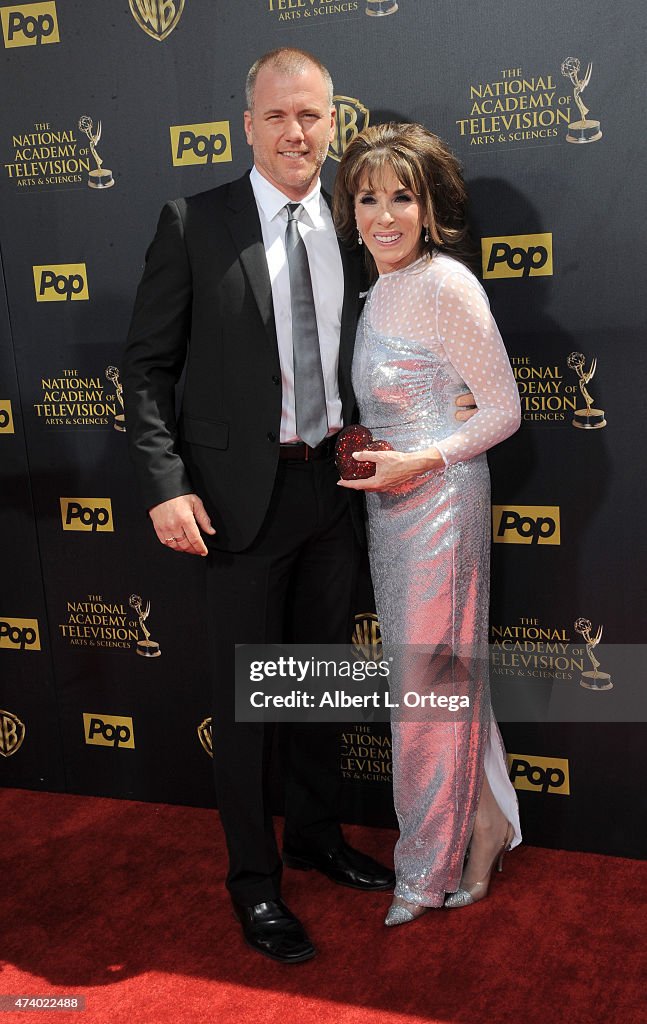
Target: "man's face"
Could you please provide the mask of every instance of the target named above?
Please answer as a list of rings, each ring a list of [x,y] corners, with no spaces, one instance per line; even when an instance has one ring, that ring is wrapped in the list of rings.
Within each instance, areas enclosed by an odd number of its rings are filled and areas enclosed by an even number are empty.
[[[253,149],[255,165],[261,174],[290,199],[297,201],[306,196],[316,182],[334,133],[335,109],[330,107],[327,86],[319,70],[312,65],[296,75],[286,75],[266,66],[261,69],[256,79],[253,115],[248,109],[243,116],[247,140]]]

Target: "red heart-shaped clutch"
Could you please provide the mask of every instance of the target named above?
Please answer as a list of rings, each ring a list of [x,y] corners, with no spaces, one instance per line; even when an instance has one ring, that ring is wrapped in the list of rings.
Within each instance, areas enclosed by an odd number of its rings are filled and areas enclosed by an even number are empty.
[[[342,479],[347,480],[364,479],[374,476],[376,472],[376,464],[372,462],[354,460],[353,453],[359,451],[377,451],[394,450],[389,442],[382,440],[374,440],[372,433],[369,429],[359,424],[344,427],[337,436],[335,451],[335,463]]]

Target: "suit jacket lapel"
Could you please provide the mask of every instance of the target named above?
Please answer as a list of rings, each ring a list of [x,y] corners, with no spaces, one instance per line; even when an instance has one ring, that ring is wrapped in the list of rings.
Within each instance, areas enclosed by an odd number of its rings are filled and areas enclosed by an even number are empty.
[[[348,423],[352,415],[355,402],[350,381],[352,360],[358,319],[360,310],[361,262],[356,253],[348,249],[340,239],[338,240],[344,274],[344,291],[341,321],[339,363],[339,385],[344,414],[344,422]],[[322,189],[322,194],[330,207],[332,198]]]
[[[271,286],[258,211],[248,173],[230,184],[228,208],[225,215],[225,219],[232,236],[270,341],[277,347]]]
[[[361,263],[356,253],[351,252],[340,240],[339,244],[344,272],[344,296],[342,310],[339,362],[339,385],[345,425],[355,420],[355,399],[351,382],[351,370],[357,327],[360,311]]]

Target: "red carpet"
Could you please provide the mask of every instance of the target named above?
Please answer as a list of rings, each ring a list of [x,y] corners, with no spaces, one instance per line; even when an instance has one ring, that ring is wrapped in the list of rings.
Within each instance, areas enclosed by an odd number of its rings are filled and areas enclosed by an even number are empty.
[[[482,1024],[638,1024],[647,1020],[645,1008],[645,913],[647,901],[647,864],[630,860],[522,847],[507,857],[504,874],[496,878],[489,899],[472,908],[431,913],[412,925],[386,931],[382,924],[389,894],[369,895],[337,887],[318,874],[286,871],[283,895],[306,924],[320,952],[310,963],[284,968],[246,949],[233,920],[223,886],[224,846],[215,813],[209,810],[0,789],[2,912],[0,994],[84,994],[87,1011],[2,1014],[2,1019],[85,1024],[165,1024],[213,1022],[220,1024]],[[355,844],[386,861],[394,843],[394,832],[349,828],[346,832]]]

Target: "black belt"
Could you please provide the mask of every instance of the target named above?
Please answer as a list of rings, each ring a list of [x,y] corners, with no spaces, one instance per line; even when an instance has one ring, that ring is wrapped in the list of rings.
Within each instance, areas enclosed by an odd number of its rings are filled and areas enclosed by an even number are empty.
[[[281,460],[300,461],[311,461],[325,459],[334,455],[337,434],[324,439],[317,447],[312,447],[303,442],[297,442],[289,444],[281,444],[279,448],[279,457]]]

